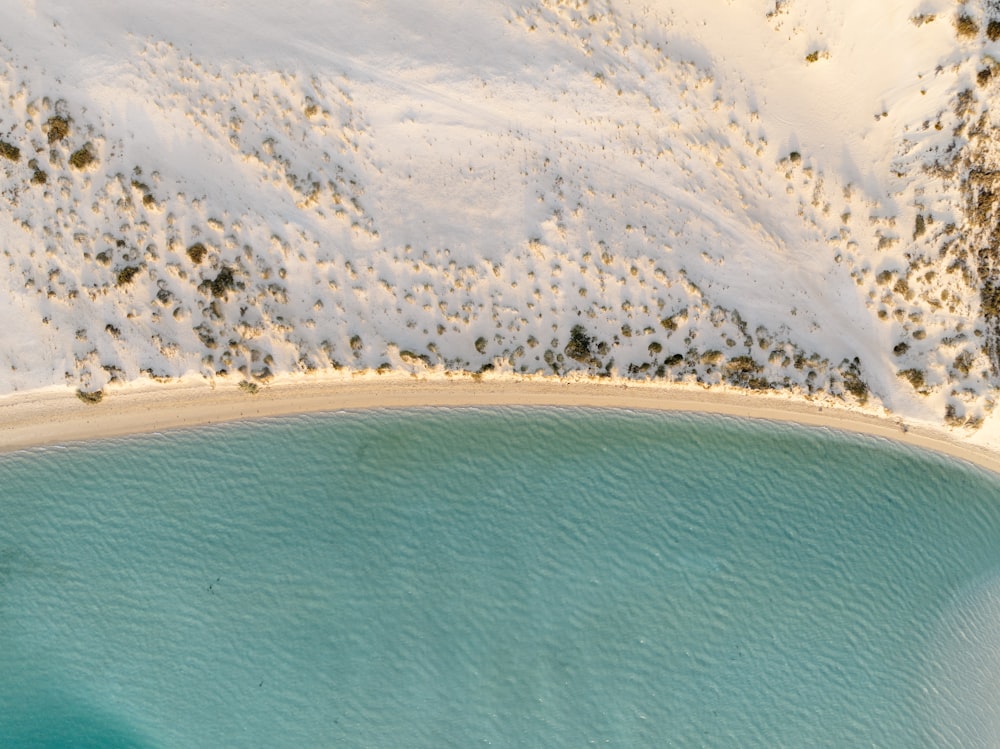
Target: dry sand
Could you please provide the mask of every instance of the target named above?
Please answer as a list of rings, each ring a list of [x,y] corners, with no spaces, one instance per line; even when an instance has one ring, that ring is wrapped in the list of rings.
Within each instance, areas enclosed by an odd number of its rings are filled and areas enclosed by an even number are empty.
[[[656,385],[613,381],[534,378],[447,376],[418,377],[394,374],[378,375],[370,374],[332,378],[304,376],[281,378],[250,394],[233,382],[192,380],[162,384],[150,382],[111,391],[100,403],[86,404],[65,388],[36,391],[0,397],[0,451],[214,424],[236,420],[328,411],[402,407],[523,406],[568,406],[709,413],[772,420],[872,435],[943,453],[1000,473],[1000,453],[956,440],[947,433],[919,425],[904,425],[900,420],[814,403],[800,397],[678,385]]]

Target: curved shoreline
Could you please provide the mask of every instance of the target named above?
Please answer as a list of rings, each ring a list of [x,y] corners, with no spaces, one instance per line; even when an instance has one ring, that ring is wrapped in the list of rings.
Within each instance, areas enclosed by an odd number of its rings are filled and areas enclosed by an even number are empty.
[[[793,423],[881,437],[960,459],[1000,474],[1000,452],[953,439],[946,432],[923,425],[904,424],[902,420],[809,401],[800,396],[672,384],[502,376],[480,378],[458,375],[421,377],[399,374],[366,374],[331,377],[310,375],[281,377],[251,394],[234,382],[187,380],[165,383],[146,382],[111,390],[100,403],[86,404],[67,389],[40,390],[0,397],[0,453],[42,446],[216,424],[239,420],[330,411],[415,407],[528,406],[590,407],[704,413]]]

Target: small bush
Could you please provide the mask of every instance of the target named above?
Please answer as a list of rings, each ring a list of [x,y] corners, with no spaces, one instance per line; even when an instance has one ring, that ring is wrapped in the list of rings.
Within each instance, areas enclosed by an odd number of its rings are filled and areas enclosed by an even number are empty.
[[[356,353],[361,351],[363,349],[363,345],[362,338],[358,335],[354,335],[350,338],[349,345],[352,351]]]
[[[12,161],[19,161],[21,153],[19,148],[13,144],[5,141],[0,141],[0,156]]]
[[[480,336],[476,340],[474,344],[476,351],[480,354],[485,354],[486,349],[487,341],[485,337]]]
[[[969,352],[961,352],[955,359],[952,366],[953,366],[955,370],[966,376],[968,376],[974,363],[975,357]]]
[[[593,357],[592,348],[593,340],[587,333],[585,328],[581,324],[577,324],[572,327],[570,335],[570,340],[567,344],[564,350],[567,356],[582,363],[589,363]]]
[[[898,372],[899,376],[909,381],[912,387],[916,390],[923,388],[925,384],[925,376],[923,370],[912,368],[910,369],[902,370]]]
[[[894,346],[893,351],[894,355],[898,357],[905,355],[909,351],[910,347],[908,343],[904,342],[901,342]]]
[[[244,392],[251,395],[257,394],[259,391],[259,386],[257,383],[246,380],[242,380],[239,384],[239,388]]]
[[[662,352],[663,348],[659,342],[654,341],[648,345],[648,350],[650,354],[655,356]]]
[[[975,37],[979,32],[979,26],[971,16],[963,14],[955,18],[955,27],[958,38],[968,38]]]
[[[207,253],[207,249],[204,244],[198,242],[187,248],[186,253],[193,263],[200,264]]]
[[[69,119],[55,114],[46,121],[46,125],[48,133],[48,141],[50,144],[64,140],[69,134]]]
[[[78,398],[85,403],[90,404],[95,404],[100,403],[103,399],[103,390],[90,391],[86,391],[79,389],[75,392]]]
[[[216,277],[211,283],[211,292],[213,296],[218,297],[225,296],[226,292],[235,288],[235,281],[232,269],[224,266],[220,271]]]
[[[79,170],[83,170],[93,163],[96,159],[89,145],[85,146],[73,152],[69,158],[69,162],[71,166]]]
[[[808,63],[814,63],[818,61],[820,54],[818,50],[815,50],[807,54],[805,58]]]
[[[913,239],[916,240],[926,232],[926,220],[922,214],[917,214],[915,222],[915,227],[913,235]]]
[[[990,41],[997,41],[1000,37],[1000,21],[996,20],[990,20],[987,26],[986,32]]]
[[[683,355],[679,354],[674,354],[664,359],[664,366],[671,367],[676,366],[682,363],[684,359]]]
[[[31,179],[32,184],[43,185],[47,183],[47,174],[43,170],[35,168],[33,172]]]
[[[858,400],[863,405],[867,403],[869,396],[869,387],[862,377],[859,358],[855,357],[842,371],[844,389]],[[842,366],[848,362],[844,361]]]
[[[138,266],[126,266],[119,271],[116,278],[116,286],[123,286],[132,282],[135,276],[139,273],[140,269]]]

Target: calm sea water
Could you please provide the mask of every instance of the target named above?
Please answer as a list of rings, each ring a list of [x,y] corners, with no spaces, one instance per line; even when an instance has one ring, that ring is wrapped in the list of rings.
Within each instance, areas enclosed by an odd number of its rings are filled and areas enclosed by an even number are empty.
[[[203,747],[684,746],[731,747],[1000,746],[1000,479],[972,467],[869,438],[724,418],[577,410],[467,409],[337,414],[220,427],[0,456],[0,746]]]

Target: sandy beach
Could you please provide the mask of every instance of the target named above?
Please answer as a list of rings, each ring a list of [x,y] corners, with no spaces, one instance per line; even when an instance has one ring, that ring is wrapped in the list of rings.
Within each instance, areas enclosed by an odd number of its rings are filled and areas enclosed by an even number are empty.
[[[812,402],[797,396],[762,394],[691,386],[580,379],[449,376],[416,377],[397,374],[281,377],[251,393],[240,388],[238,382],[191,380],[169,383],[147,382],[109,391],[100,403],[84,403],[72,391],[52,389],[0,397],[0,451],[7,452],[25,448],[215,424],[239,420],[331,411],[386,408],[495,406],[553,406],[694,412],[779,421],[877,436],[948,455],[1000,473],[1000,453],[954,439],[948,433],[924,425],[904,424],[901,420]]]

